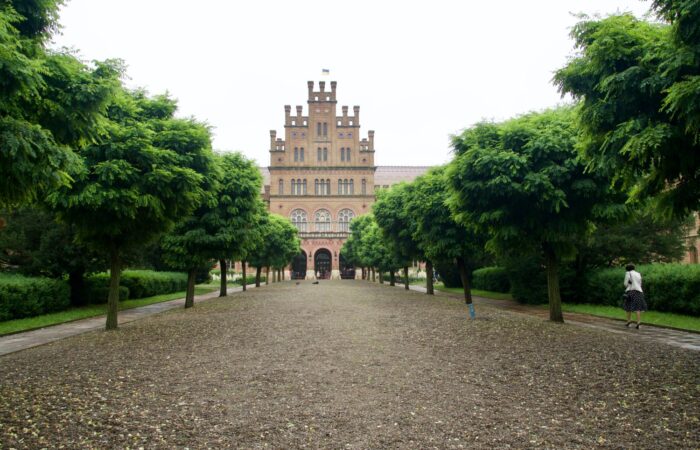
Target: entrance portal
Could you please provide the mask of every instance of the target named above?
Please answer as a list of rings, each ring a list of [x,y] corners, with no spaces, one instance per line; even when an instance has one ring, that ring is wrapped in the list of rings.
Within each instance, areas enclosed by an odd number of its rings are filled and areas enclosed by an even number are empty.
[[[291,274],[292,279],[305,279],[306,275],[307,265],[307,255],[302,249],[301,253],[295,256],[292,262],[292,276]]]
[[[314,266],[317,278],[322,279],[330,279],[331,276],[332,264],[331,254],[329,250],[325,249],[320,249],[315,253]]]
[[[342,253],[339,255],[340,274],[341,279],[355,279],[355,268],[351,263],[347,262],[345,258]]]

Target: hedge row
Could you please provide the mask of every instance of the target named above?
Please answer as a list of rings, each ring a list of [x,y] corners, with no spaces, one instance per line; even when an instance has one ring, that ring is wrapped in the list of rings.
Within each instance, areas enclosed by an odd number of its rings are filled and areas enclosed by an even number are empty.
[[[640,265],[636,270],[642,274],[642,285],[649,310],[662,311],[700,316],[700,265],[668,264]],[[586,303],[619,306],[624,288],[623,284],[625,273],[624,268],[614,268],[595,271],[588,276],[586,281],[587,291],[583,297]]]
[[[246,280],[246,285],[255,284],[255,275],[247,275]],[[243,279],[244,278],[240,277],[234,280],[233,279],[233,284],[242,285],[243,283]],[[265,275],[261,275],[261,283],[263,283],[267,280]]]
[[[186,290],[187,285],[187,274],[178,272],[160,272],[145,270],[126,270],[121,274],[120,285],[120,300],[131,299],[137,299]],[[90,277],[87,282],[88,288],[88,299],[90,303],[105,303],[107,300],[107,295],[109,284],[109,273],[100,273]],[[121,289],[126,287],[126,293]]]
[[[24,318],[64,310],[70,306],[70,289],[67,281],[36,277],[28,277],[12,274],[0,274],[0,321]]]
[[[510,292],[510,281],[506,269],[501,267],[486,267],[473,271],[472,276],[472,287],[476,289],[488,291],[506,293]]]

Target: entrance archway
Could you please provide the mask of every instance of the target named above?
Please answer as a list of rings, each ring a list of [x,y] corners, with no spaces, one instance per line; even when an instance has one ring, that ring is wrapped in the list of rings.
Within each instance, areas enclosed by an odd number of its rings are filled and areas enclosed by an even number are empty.
[[[330,279],[331,275],[332,267],[332,260],[330,251],[326,249],[320,249],[316,251],[314,259],[314,269],[318,278],[323,279]]]
[[[307,255],[302,249],[301,253],[295,256],[292,262],[292,276],[291,274],[292,279],[305,279],[307,267]]]
[[[355,269],[353,265],[347,261],[342,253],[340,253],[339,257],[340,275],[341,279],[355,279]]]

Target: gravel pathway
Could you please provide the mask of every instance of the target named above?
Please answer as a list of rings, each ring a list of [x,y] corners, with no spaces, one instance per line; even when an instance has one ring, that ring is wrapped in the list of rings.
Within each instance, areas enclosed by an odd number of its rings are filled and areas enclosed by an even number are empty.
[[[465,307],[459,301],[355,281],[328,281],[315,286],[308,282],[277,284],[196,305],[192,310],[174,310],[125,325],[116,332],[92,332],[0,357],[0,448],[230,448],[636,448],[700,448],[700,353],[637,340],[633,335],[616,335],[602,330],[554,324],[539,319],[481,306],[476,321],[467,321]]]

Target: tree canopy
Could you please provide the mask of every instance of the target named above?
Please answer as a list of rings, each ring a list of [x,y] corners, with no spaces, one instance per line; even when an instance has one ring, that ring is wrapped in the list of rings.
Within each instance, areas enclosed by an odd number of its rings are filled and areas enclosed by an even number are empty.
[[[586,230],[589,218],[606,211],[602,206],[608,194],[608,180],[593,173],[585,173],[576,151],[577,133],[572,108],[562,108],[539,113],[532,113],[498,124],[496,128],[496,139],[478,140],[471,138],[473,134],[479,134],[486,125],[480,124],[453,139],[458,155],[446,170],[451,192],[450,206],[457,220],[465,226],[474,226],[491,236],[489,244],[492,249],[504,253],[515,251],[522,243],[536,243],[544,253],[547,267],[551,321],[563,321],[558,282],[558,267],[560,256],[571,249],[571,237]]]
[[[573,27],[572,34],[578,53],[568,64],[557,72],[554,79],[562,94],[570,94],[580,102],[579,121],[583,131],[582,150],[591,172],[606,172],[620,186],[627,190],[633,200],[643,200],[651,195],[656,197],[661,211],[679,216],[700,209],[700,25],[700,3],[688,0],[660,0],[652,2],[656,12],[671,25],[640,20],[629,14],[614,15],[603,19],[586,18]]]

